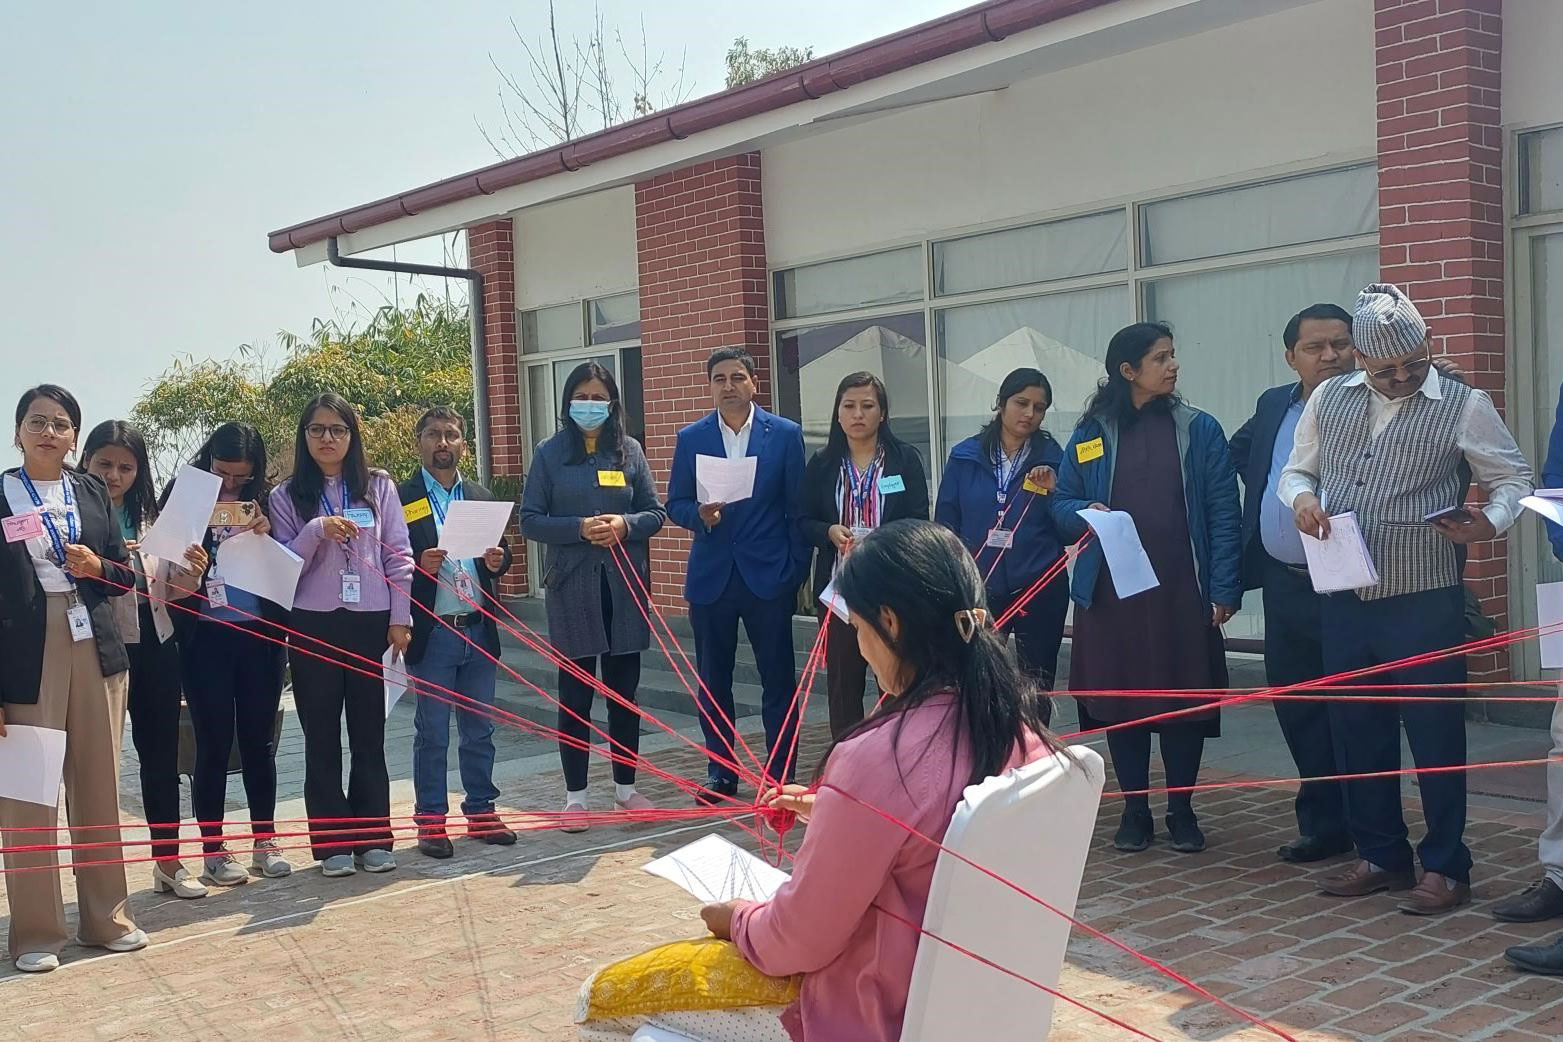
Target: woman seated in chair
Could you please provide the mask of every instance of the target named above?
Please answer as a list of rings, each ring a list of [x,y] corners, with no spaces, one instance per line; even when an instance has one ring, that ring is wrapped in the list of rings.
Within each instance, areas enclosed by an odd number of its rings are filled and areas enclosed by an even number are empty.
[[[890,819],[942,840],[966,786],[1061,750],[1040,721],[1038,694],[987,618],[982,578],[967,551],[946,528],[926,521],[902,520],[881,527],[853,548],[835,583],[851,614],[861,651],[887,695],[878,711],[844,733],[824,758],[816,792],[792,785],[765,798],[774,809],[794,811],[809,824],[790,880],[768,901],[707,905],[701,915],[714,938],[732,941],[749,966],[772,979],[803,975],[792,1005],[715,1009],[707,995],[697,1011],[613,1017],[591,992],[616,969],[603,970],[583,991],[581,1038],[628,1039],[645,1023],[697,1042],[832,1042],[844,1039],[892,1042],[899,1040],[920,933],[907,924],[922,922],[939,851]]]

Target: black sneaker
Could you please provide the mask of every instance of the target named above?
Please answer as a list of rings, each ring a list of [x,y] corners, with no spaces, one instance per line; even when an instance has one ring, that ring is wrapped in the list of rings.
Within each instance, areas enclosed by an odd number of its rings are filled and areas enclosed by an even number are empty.
[[[1198,824],[1196,816],[1190,811],[1168,814],[1166,822],[1170,837],[1170,846],[1173,851],[1183,853],[1197,853],[1206,850],[1206,839]]]
[[[1154,836],[1153,820],[1148,809],[1143,810],[1125,810],[1113,842],[1115,849],[1124,852],[1143,852],[1150,846]]]
[[[453,844],[448,837],[442,835],[422,838],[418,840],[417,847],[420,853],[431,858],[444,860],[453,857]]]
[[[1532,885],[1519,895],[1501,902],[1493,907],[1492,914],[1495,919],[1502,922],[1521,923],[1539,922],[1563,916],[1563,891],[1549,877]]]
[[[704,788],[694,795],[697,803],[708,806],[722,804],[737,796],[738,786],[737,779],[719,778],[709,780]]]

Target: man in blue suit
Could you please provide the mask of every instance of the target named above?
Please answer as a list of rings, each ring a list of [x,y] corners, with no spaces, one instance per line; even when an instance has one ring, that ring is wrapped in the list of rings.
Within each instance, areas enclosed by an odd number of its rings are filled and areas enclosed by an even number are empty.
[[[1286,362],[1299,376],[1298,382],[1271,388],[1259,397],[1255,413],[1231,439],[1230,453],[1245,490],[1242,542],[1244,589],[1262,589],[1265,622],[1265,661],[1267,681],[1271,686],[1292,685],[1324,676],[1320,595],[1314,592],[1294,517],[1275,492],[1292,449],[1294,433],[1306,400],[1323,381],[1356,369],[1350,314],[1334,304],[1315,304],[1292,318],[1283,332]],[[1302,782],[1294,805],[1300,837],[1278,848],[1278,858],[1295,863],[1319,861],[1354,849],[1345,821],[1342,785],[1337,782]],[[1301,779],[1338,775],[1326,702],[1275,700],[1275,712]]]
[[[797,591],[806,574],[810,555],[798,525],[804,464],[804,445],[800,425],[755,406],[755,364],[743,348],[722,348],[712,354],[705,365],[716,410],[678,433],[669,485],[668,512],[673,521],[694,534],[684,583],[695,640],[698,672],[703,686],[701,722],[710,755],[707,790],[697,798],[706,804],[737,795],[737,774],[717,761],[718,756],[734,761],[732,683],[740,619],[753,647],[762,685],[762,713],[773,780],[791,781],[794,773],[794,737],[798,724],[793,705],[796,681],[792,625]],[[735,503],[701,502],[696,480],[696,457],[757,458],[753,496]]]

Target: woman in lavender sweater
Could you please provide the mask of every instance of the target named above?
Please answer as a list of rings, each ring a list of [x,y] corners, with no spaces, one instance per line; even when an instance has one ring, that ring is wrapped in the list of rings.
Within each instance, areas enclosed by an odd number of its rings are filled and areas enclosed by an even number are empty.
[[[295,632],[289,657],[296,708],[305,737],[305,798],[313,851],[327,877],[348,876],[356,871],[385,872],[396,868],[389,825],[389,780],[384,754],[384,692],[380,675],[365,676],[338,663],[365,669],[363,661],[333,652],[333,648],[377,662],[391,646],[404,653],[411,639],[410,589],[413,566],[408,534],[396,487],[387,473],[367,468],[357,412],[343,398],[328,391],[303,409],[296,432],[293,475],[271,494],[273,535],[304,560],[291,621]],[[345,709],[351,761],[347,792],[343,792],[340,729]]]

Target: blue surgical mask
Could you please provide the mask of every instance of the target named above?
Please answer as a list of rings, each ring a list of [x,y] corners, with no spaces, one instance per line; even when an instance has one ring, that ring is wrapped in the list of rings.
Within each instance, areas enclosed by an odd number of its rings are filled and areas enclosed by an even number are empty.
[[[583,431],[595,431],[605,424],[611,412],[611,403],[591,400],[574,400],[569,403],[569,416]]]

